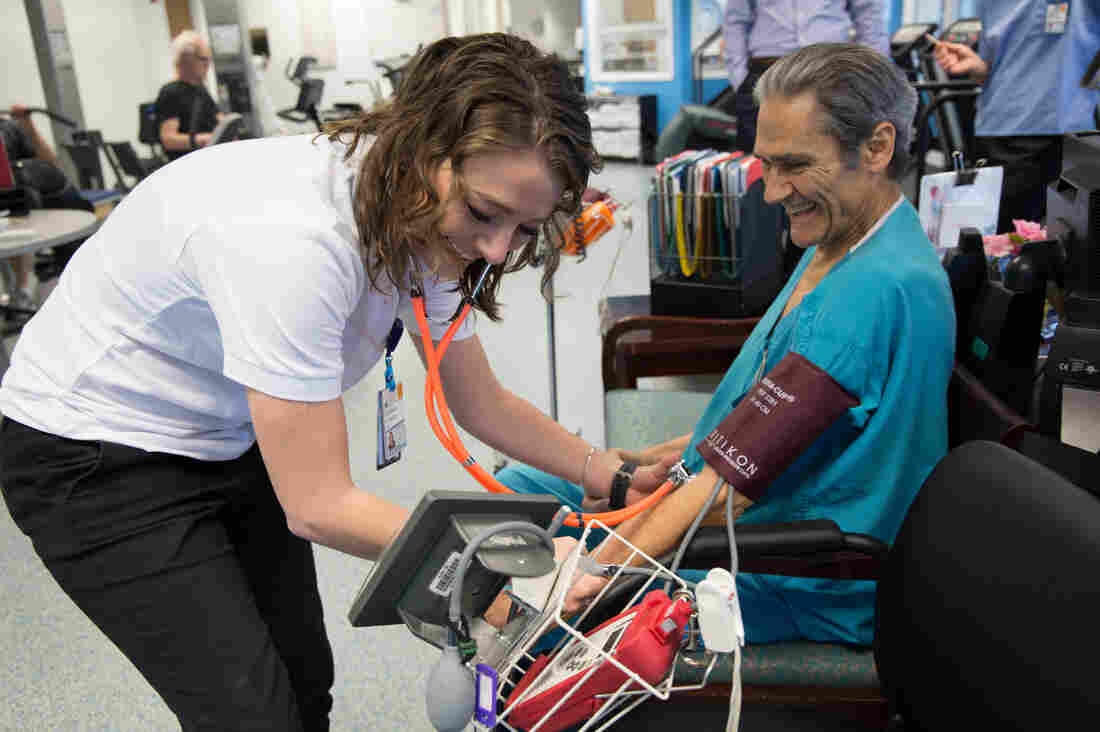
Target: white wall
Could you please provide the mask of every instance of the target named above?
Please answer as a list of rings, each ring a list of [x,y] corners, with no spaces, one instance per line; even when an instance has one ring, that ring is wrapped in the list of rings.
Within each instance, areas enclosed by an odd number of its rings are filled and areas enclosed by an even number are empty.
[[[155,100],[160,87],[174,76],[166,11],[163,3],[151,3],[146,0],[62,0],[66,27],[73,55],[74,67],[87,129],[99,129],[106,141],[130,141],[141,155],[145,150],[137,141],[139,124],[138,103]],[[113,181],[104,161],[106,179]]]
[[[13,103],[34,107],[46,107],[46,101],[37,64],[31,31],[23,3],[9,0],[0,3],[0,28],[4,29],[3,34],[4,42],[3,61],[0,65],[0,109],[8,109]],[[53,138],[48,120],[39,114],[33,118],[37,129],[52,146]]]
[[[73,54],[75,71],[87,128],[101,130],[107,141],[129,140],[139,152],[137,104],[154,99],[161,85],[174,77],[165,4],[146,0],[59,0]],[[367,86],[346,84],[347,79],[381,79],[372,59],[416,51],[419,43],[428,44],[448,31],[463,33],[466,4],[479,0],[330,0],[337,48],[338,68],[314,72],[327,80],[323,107],[341,101],[367,103],[372,99]],[[239,0],[242,19],[248,27],[266,27],[273,57],[265,81],[277,110],[294,106],[299,89],[283,76],[288,61],[303,55],[299,0]],[[45,101],[23,3],[16,0],[0,1],[0,22],[5,38],[1,108],[15,102],[44,107]],[[197,30],[206,33],[201,0],[191,2]],[[48,124],[40,123],[38,127],[52,143]]]
[[[580,24],[580,0],[552,0],[540,3],[529,0],[513,0],[510,4],[509,28],[511,32],[530,41],[543,51],[556,53],[564,58],[576,58],[578,54],[574,46],[575,30]]]
[[[354,102],[369,104],[372,98],[367,86],[360,84],[348,85],[346,81],[381,80],[381,75],[373,63],[374,59],[415,52],[419,44],[427,44],[443,36],[448,27],[452,27],[456,18],[460,18],[461,1],[417,0],[402,3],[395,0],[330,0],[338,67],[334,69],[317,69],[311,74],[325,79],[325,93],[321,106],[329,106],[336,102]],[[250,26],[267,28],[272,57],[265,82],[277,109],[292,107],[296,103],[298,88],[284,77],[288,59],[300,57],[303,53],[299,0],[240,0],[242,12]]]

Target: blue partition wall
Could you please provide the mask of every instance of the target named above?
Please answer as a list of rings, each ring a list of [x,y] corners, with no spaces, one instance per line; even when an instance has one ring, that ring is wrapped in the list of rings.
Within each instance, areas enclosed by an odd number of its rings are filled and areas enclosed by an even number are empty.
[[[609,87],[617,94],[628,95],[638,95],[653,94],[657,96],[657,124],[659,130],[663,130],[676,114],[681,106],[692,102],[692,77],[690,40],[691,30],[691,0],[673,0],[674,50],[674,80],[658,82],[593,82],[590,64],[591,54],[585,54],[585,92],[592,95],[596,86]],[[591,36],[591,29],[585,24],[585,47],[590,49],[597,40]],[[583,0],[582,17],[588,18],[588,4],[600,0]],[[712,82],[717,91],[727,82],[719,79]]]
[[[691,56],[692,0],[673,0],[674,67],[675,77],[673,81],[655,82],[602,82],[598,84],[592,80],[592,70],[590,66],[590,54],[585,55],[585,83],[586,93],[592,94],[597,85],[612,88],[617,94],[628,95],[654,94],[657,98],[657,122],[659,132],[672,120],[682,105],[694,103],[694,87]],[[886,0],[884,18],[890,33],[897,29],[901,23],[903,0]],[[707,103],[722,91],[728,84],[727,79],[705,79],[703,83],[703,104]],[[585,24],[585,47],[590,49],[595,41],[590,35],[591,29]],[[588,4],[600,0],[582,0],[582,17],[588,19]]]

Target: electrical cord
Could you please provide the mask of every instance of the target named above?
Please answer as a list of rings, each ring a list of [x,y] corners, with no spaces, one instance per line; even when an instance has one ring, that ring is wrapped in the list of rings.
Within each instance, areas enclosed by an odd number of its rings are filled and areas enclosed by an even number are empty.
[[[731,694],[726,731],[735,732],[739,729],[739,723],[742,700],[741,669],[741,648],[736,643],[734,649],[733,667],[731,677]],[[726,496],[726,517],[727,535],[730,552],[730,573],[735,584],[738,573],[739,560],[735,537],[733,510],[734,492],[731,487]]]
[[[465,664],[467,659],[459,647],[460,638],[464,646],[470,639],[461,608],[465,575],[475,554],[485,541],[504,531],[528,533],[540,539],[553,555],[554,545],[551,532],[527,521],[506,521],[483,530],[471,539],[461,554],[449,599],[448,618],[450,629],[441,655],[429,674],[426,698],[427,713],[432,724],[438,732],[460,732],[465,729],[473,716],[476,700],[476,689],[473,676]],[[563,508],[556,515],[550,526],[555,533],[568,510]]]
[[[649,577],[661,573],[661,569],[650,569],[618,564],[604,564],[587,555],[583,555],[579,558],[577,568],[587,574],[600,577],[610,578],[617,574],[623,575]],[[687,580],[683,580],[687,586],[694,587],[697,583]]]
[[[484,542],[496,535],[505,532],[516,532],[527,533],[541,539],[552,554],[554,553],[554,545],[552,536],[548,530],[526,521],[506,521],[487,528],[473,537],[465,547],[458,563],[453,587],[449,599],[449,619],[453,629],[460,633],[465,633],[464,622],[461,611],[462,589],[465,576],[475,554]],[[558,525],[550,524],[556,530],[561,524],[555,520]]]
[[[685,535],[670,566],[670,570],[673,574],[678,570],[689,545],[704,518],[709,511],[722,487],[725,483],[724,479],[719,477],[702,508],[698,513]],[[666,594],[671,587],[671,580],[666,580],[664,587]]]
[[[731,557],[730,573],[735,579],[738,573],[739,563],[737,548],[735,540],[733,509],[734,492],[732,489],[727,492],[726,509],[726,522],[727,536]]]
[[[600,291],[597,301],[598,302],[604,299],[606,295],[625,245],[629,239],[633,232],[633,218],[629,212],[630,204],[626,203],[621,206],[623,213],[620,217],[623,227],[618,245],[609,270],[608,275]]]

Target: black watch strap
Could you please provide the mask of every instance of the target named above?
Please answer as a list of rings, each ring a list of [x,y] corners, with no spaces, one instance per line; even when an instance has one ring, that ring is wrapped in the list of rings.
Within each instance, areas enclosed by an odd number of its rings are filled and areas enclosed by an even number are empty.
[[[612,479],[611,487],[609,497],[609,510],[618,510],[624,508],[626,504],[626,496],[633,479],[633,474],[639,465],[629,462],[624,462],[617,470]]]

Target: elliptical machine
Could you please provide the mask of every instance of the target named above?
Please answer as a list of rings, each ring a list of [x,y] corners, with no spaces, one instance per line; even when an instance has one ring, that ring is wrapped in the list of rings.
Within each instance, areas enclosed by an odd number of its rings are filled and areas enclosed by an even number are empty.
[[[945,164],[949,165],[955,151],[960,152],[967,163],[974,162],[974,119],[975,99],[980,92],[980,85],[964,77],[952,78],[934,61],[932,44],[927,37],[934,34],[938,26],[934,23],[911,23],[900,27],[891,38],[891,54],[896,64],[902,68],[918,93],[918,106],[915,128],[913,159],[918,182],[925,173],[927,154],[933,142],[933,117],[935,121],[935,139],[944,156]],[[947,41],[965,44],[976,50],[980,42],[981,22],[976,18],[958,19],[945,29],[939,39]]]
[[[291,73],[291,66],[294,60],[289,60],[285,72],[286,78],[300,88],[296,106],[277,111],[277,117],[299,124],[312,121],[320,133],[324,130],[317,107],[320,103],[324,92],[324,79],[308,77],[309,69],[317,62],[317,58],[310,56],[301,56]]]

